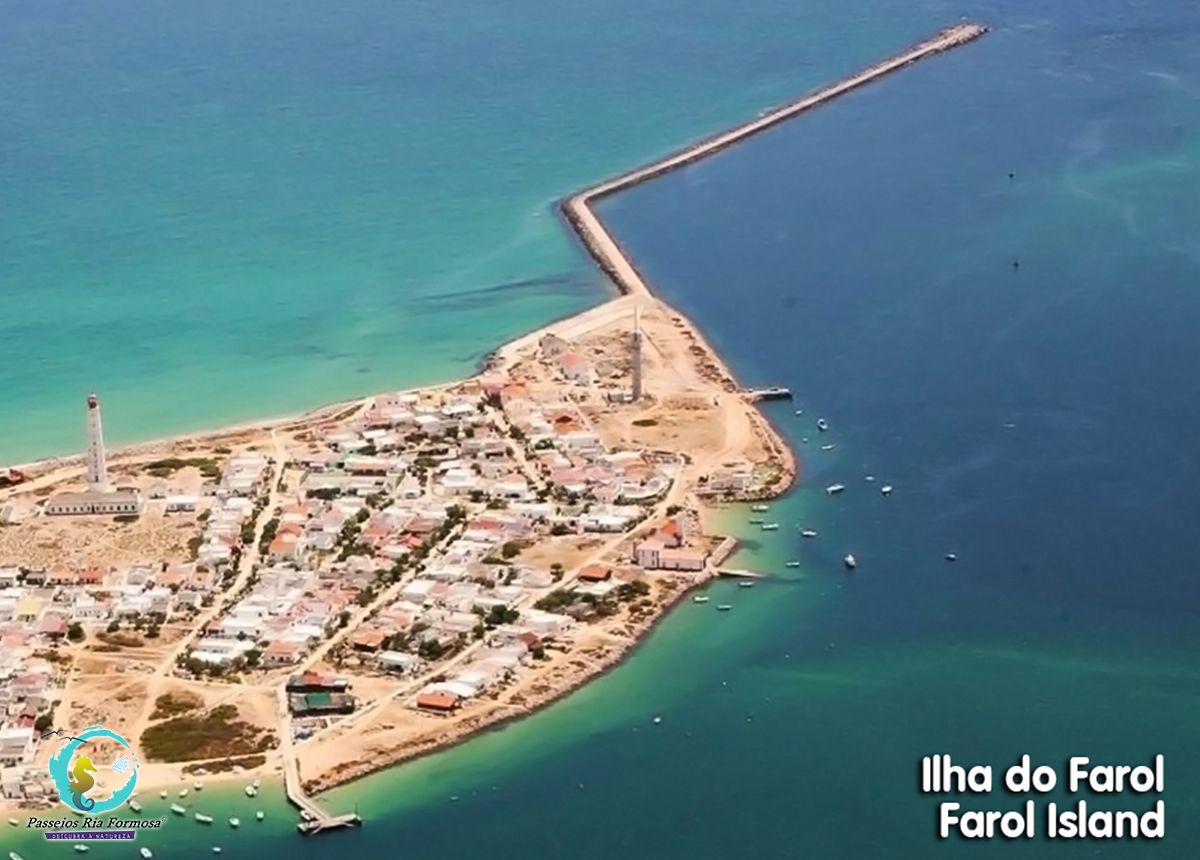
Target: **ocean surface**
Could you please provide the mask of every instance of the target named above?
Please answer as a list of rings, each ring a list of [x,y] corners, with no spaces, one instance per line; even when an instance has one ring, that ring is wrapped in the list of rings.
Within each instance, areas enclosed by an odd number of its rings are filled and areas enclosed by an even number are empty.
[[[737,507],[725,519],[747,542],[735,563],[771,574],[753,590],[715,583],[711,605],[681,604],[622,667],[534,717],[328,794],[330,807],[363,813],[363,829],[303,841],[281,801],[206,790],[195,809],[244,819],[238,832],[171,818],[163,835],[142,840],[160,857],[199,858],[220,843],[226,857],[415,853],[460,857],[687,858],[1195,858],[1200,850],[1198,625],[1200,375],[1200,14],[1185,2],[810,2],[397,3],[113,4],[94,8],[0,3],[0,296],[0,457],[15,459],[77,447],[85,390],[100,388],[113,434],[128,440],[298,409],[361,392],[462,374],[503,338],[600,300],[607,290],[561,229],[550,208],[560,195],[865,65],[966,14],[995,28],[979,43],[917,65],[719,156],[605,202],[602,213],[662,295],[693,318],[746,382],[789,385],[798,401],[767,408],[802,456],[802,483],[771,509],[780,531],[759,533]],[[931,752],[1002,769],[1023,753],[1060,769],[1070,754],[1116,764],[1166,757],[1166,840],[938,841],[935,798],[918,793],[918,760]],[[10,831],[3,836],[30,860],[67,854]],[[1019,801],[1000,791],[965,808],[1011,808]],[[130,847],[94,846],[91,857],[133,857]],[[841,571],[843,553],[859,557],[856,574]]]

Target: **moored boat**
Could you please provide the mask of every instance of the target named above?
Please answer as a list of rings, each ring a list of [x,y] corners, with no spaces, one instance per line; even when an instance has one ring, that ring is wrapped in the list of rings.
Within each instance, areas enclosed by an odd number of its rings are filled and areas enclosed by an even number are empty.
[[[195,813],[194,818],[198,823],[206,824],[210,824],[213,822],[213,818],[211,816],[201,813]]]
[[[180,815],[186,814],[186,809],[182,806],[176,803],[172,803],[169,808],[174,813]]]
[[[801,564],[799,560],[792,560],[785,563],[786,568],[799,568]]]
[[[230,826],[237,829],[240,825],[240,819],[237,817],[230,817],[229,822]]]
[[[752,580],[743,580],[738,583],[738,588],[751,588],[755,586],[755,582]]]
[[[261,809],[256,812],[256,820],[260,821],[264,820],[265,814]]]
[[[820,446],[820,450],[825,451],[831,451],[836,448],[836,444],[832,443],[825,444]]]
[[[24,860],[24,858],[20,855],[14,851],[10,851],[8,855],[9,860]]]
[[[732,605],[728,604],[720,604],[715,608],[719,611],[729,611],[732,609]]]
[[[885,485],[880,488],[881,494],[885,496],[889,495],[893,492],[894,488],[891,484]]]
[[[73,847],[77,853],[85,853],[90,850],[89,846],[82,844],[75,844]]]
[[[780,529],[779,523],[773,522],[771,523],[763,523],[760,527],[762,531],[772,531]]]
[[[149,860],[153,857],[153,853],[150,849],[142,846],[139,850],[140,856]]]
[[[252,785],[245,786],[245,794],[249,797],[254,797],[258,793],[256,787]]]
[[[829,424],[825,418],[817,418],[816,425],[819,431],[826,432],[829,428]]]
[[[697,595],[693,597],[693,602],[699,604],[703,604],[709,602],[710,597],[706,595]]]
[[[769,510],[769,504],[753,504],[750,509],[753,512],[765,512]]]
[[[141,813],[143,808],[139,802],[131,799],[128,803],[131,810],[136,813]]]
[[[845,490],[845,485],[839,483],[835,483],[826,487],[826,493],[829,495],[833,495],[841,492]]]
[[[847,570],[852,570],[856,568],[858,563],[854,555],[852,554],[846,554],[843,559],[843,564]]]
[[[800,533],[801,536],[809,539],[818,537],[818,532],[816,530],[808,529],[803,529]]]

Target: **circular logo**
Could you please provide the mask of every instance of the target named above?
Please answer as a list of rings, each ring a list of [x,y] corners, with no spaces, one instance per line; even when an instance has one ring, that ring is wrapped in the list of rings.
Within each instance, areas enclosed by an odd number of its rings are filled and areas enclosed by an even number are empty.
[[[102,813],[116,809],[129,800],[135,790],[139,765],[128,742],[117,733],[98,725],[89,727],[71,737],[50,760],[48,768],[61,800],[70,807],[81,812]],[[127,774],[124,783],[107,798],[100,800],[87,795],[97,786],[97,775],[102,769],[112,771],[118,778]],[[97,749],[96,741],[113,741],[129,752],[104,766],[93,761],[88,748]]]

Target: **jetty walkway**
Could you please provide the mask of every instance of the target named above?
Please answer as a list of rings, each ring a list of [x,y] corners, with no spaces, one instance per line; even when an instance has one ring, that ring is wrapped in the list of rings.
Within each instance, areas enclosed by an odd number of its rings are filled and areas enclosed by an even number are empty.
[[[619,245],[592,210],[591,203],[700,160],[815,107],[881,78],[917,61],[971,42],[985,34],[989,28],[979,24],[965,23],[950,27],[904,52],[882,61],[858,73],[756,117],[733,128],[702,140],[652,163],[625,173],[584,190],[568,198],[561,206],[561,210],[591,256],[622,293],[650,297],[652,293],[640,274]]]

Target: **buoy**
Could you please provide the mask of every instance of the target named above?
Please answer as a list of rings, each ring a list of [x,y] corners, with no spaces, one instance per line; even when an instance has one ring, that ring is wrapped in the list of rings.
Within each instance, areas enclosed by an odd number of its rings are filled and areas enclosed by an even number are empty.
[[[653,719],[653,723],[657,725],[657,724],[661,724],[662,720],[661,716],[655,716]]]

